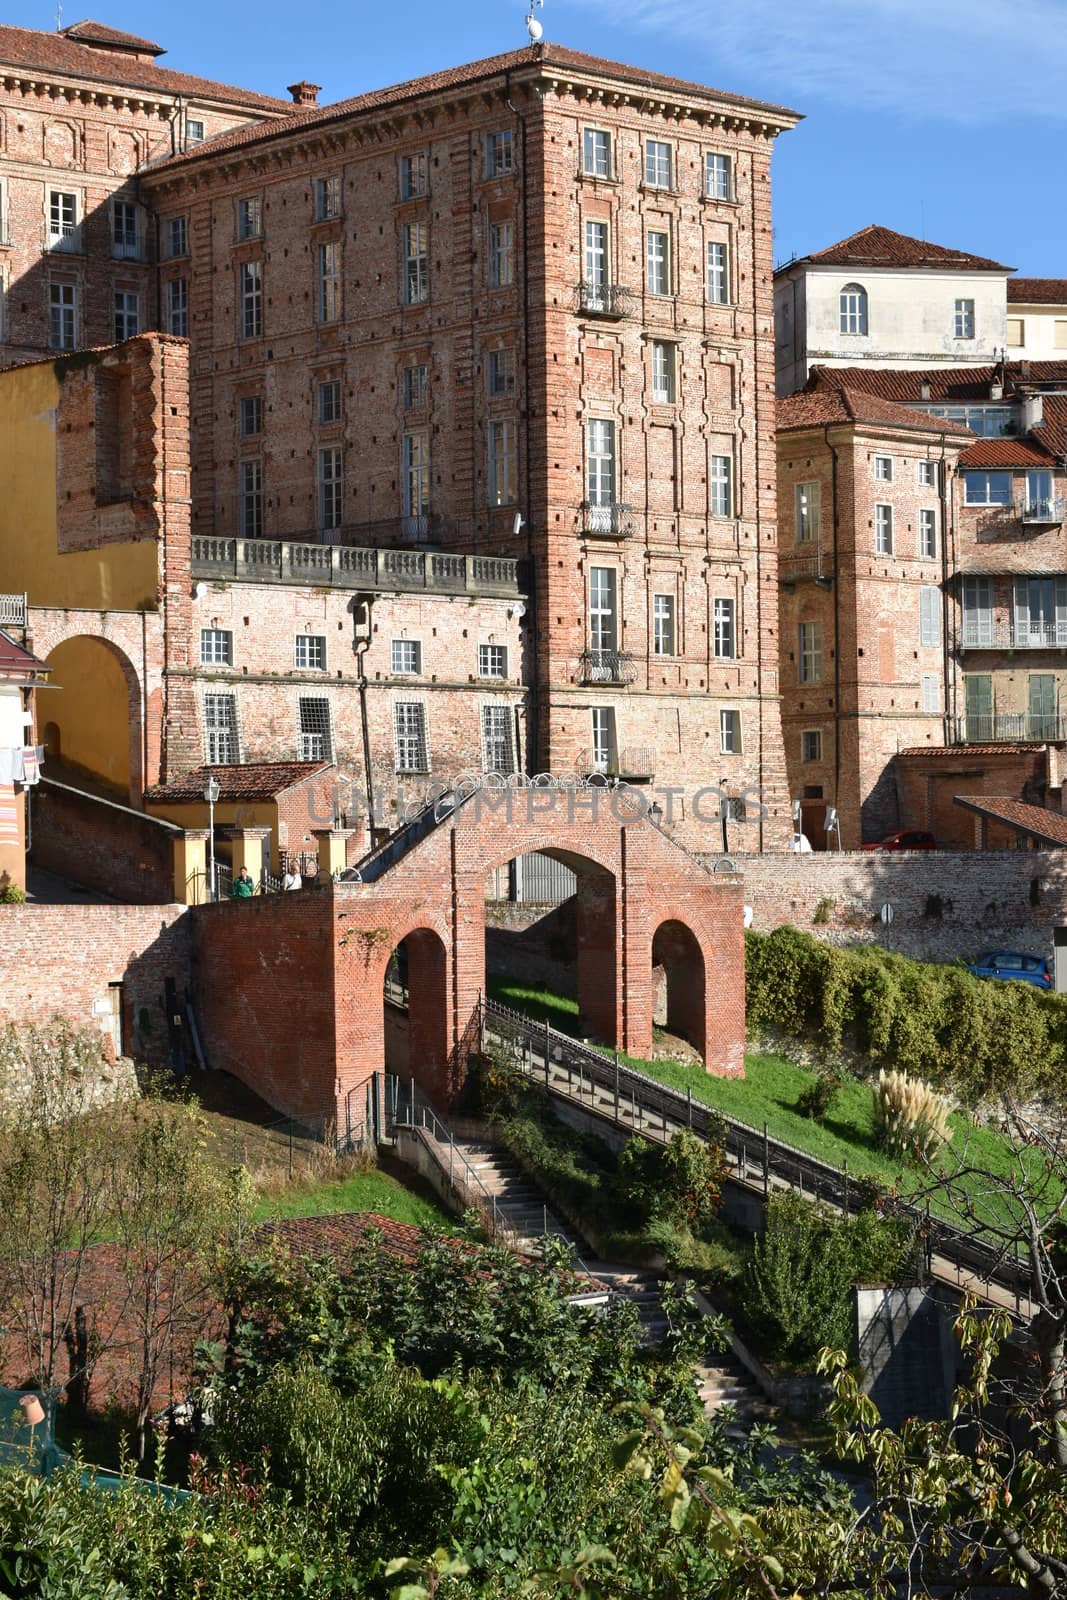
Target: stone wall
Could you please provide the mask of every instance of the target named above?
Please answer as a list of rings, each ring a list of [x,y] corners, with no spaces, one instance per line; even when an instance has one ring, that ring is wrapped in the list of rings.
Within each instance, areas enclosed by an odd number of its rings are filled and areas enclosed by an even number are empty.
[[[33,833],[31,863],[78,884],[121,899],[125,903],[158,905],[171,902],[174,891],[173,839],[181,831],[166,822],[45,778],[31,797]]]

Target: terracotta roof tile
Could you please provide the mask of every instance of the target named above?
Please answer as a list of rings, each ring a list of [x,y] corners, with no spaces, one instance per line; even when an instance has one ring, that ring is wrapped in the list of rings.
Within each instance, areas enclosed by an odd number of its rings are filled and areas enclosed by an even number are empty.
[[[1036,304],[1067,304],[1067,279],[1057,278],[1029,278],[1009,277],[1007,284],[1007,299],[1009,303]]]
[[[991,820],[1005,824],[1054,846],[1067,847],[1067,816],[1041,807],[1024,803],[1009,797],[1002,798],[983,796],[954,796],[954,804]]]
[[[100,50],[59,34],[0,24],[0,64],[7,67],[93,81],[105,85],[114,84],[172,95],[179,94],[198,100],[216,101],[251,109],[293,111],[291,102],[222,84],[123,56],[118,52],[103,54]]]
[[[221,150],[237,148],[318,124],[371,111],[530,67],[555,68],[610,78],[659,91],[709,99],[793,123],[801,119],[800,114],[780,106],[603,59],[556,44],[544,43],[433,73],[392,86],[371,91],[325,106],[300,110],[290,106],[290,117],[252,128],[235,129],[185,153],[161,162],[152,170],[163,173]]]
[[[845,386],[831,387],[829,383],[824,387],[800,392],[777,401],[777,424],[779,431],[835,423],[855,422],[922,430],[938,434],[953,434],[963,442],[973,438],[970,430],[958,423],[928,415],[862,390]]]
[[[128,50],[156,56],[166,53],[164,47],[143,38],[113,28],[88,19],[59,30],[64,37],[78,41],[121,50]]]
[[[204,788],[209,777],[215,777],[220,789],[219,803],[238,801],[265,802],[306,779],[330,769],[332,762],[307,762],[252,763],[237,765],[203,766],[170,783],[158,785],[145,791],[145,799],[151,802],[193,802],[202,800]]]
[[[903,266],[939,270],[955,270],[1009,272],[1013,270],[992,260],[911,237],[877,224],[871,224],[838,243],[802,258],[806,262],[822,265],[889,267]],[[798,263],[790,263],[779,270],[786,271]]]
[[[846,367],[814,365],[809,378],[807,389],[834,389],[845,386],[906,404],[923,401],[922,388],[924,381],[929,387],[929,401],[935,403],[992,403],[990,390],[995,381],[1003,382],[1005,396],[1009,404],[1017,391],[1058,384],[1067,390],[1067,360],[1061,361],[1012,361],[997,367],[894,369],[862,366]]]
[[[1049,451],[1030,438],[980,438],[961,456],[959,464],[962,469],[1004,469],[1030,467],[1049,468],[1052,458]]]
[[[961,759],[976,755],[985,757],[993,755],[1012,756],[1021,752],[1036,752],[1045,748],[1044,744],[1022,741],[1006,742],[986,744],[972,743],[949,746],[926,746],[906,748],[897,752],[898,756],[909,758],[919,757],[928,758],[933,757]]]

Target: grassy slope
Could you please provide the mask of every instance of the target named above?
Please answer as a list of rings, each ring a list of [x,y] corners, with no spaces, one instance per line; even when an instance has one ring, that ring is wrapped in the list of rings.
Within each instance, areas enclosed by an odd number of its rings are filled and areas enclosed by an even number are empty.
[[[332,1181],[326,1178],[316,1182],[298,1183],[260,1196],[255,1211],[255,1220],[335,1214],[350,1212],[375,1212],[395,1220],[413,1225],[457,1228],[456,1220],[432,1203],[409,1190],[396,1179],[381,1171],[358,1172]]]

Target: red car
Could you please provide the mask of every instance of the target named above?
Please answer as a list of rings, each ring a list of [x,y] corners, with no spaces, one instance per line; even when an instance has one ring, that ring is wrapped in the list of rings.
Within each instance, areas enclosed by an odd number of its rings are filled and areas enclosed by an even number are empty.
[[[860,848],[865,851],[910,851],[933,850],[937,848],[936,841],[931,833],[920,830],[902,830],[889,835],[879,841],[863,844]]]

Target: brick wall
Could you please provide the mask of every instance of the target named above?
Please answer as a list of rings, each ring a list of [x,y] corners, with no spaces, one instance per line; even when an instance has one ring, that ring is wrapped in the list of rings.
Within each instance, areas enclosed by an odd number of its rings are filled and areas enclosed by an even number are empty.
[[[157,906],[104,905],[92,906],[73,905],[6,907],[0,920],[0,949],[3,955],[0,983],[0,1022],[34,1023],[60,1013],[85,1027],[101,1017],[94,1014],[94,1002],[107,1002],[111,985],[122,985],[123,1048],[128,1055],[163,1067],[171,1061],[164,987],[170,978],[181,997],[189,982],[191,949],[190,922],[186,908],[172,904]]]
[[[158,820],[45,778],[31,794],[33,833],[31,863],[68,880],[132,904],[164,904],[171,903],[174,891],[173,843],[177,830]]]

